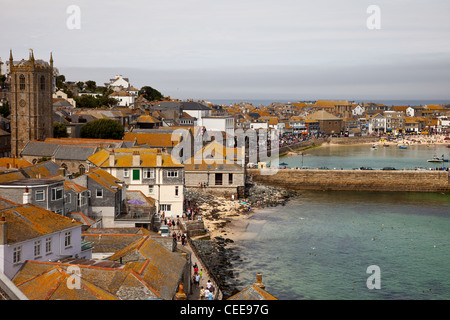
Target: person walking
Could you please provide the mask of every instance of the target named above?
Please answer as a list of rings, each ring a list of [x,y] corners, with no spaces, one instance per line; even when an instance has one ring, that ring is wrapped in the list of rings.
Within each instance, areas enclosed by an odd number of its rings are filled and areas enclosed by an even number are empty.
[[[199,274],[197,274],[193,277],[195,277],[195,282],[197,287],[199,287],[200,279],[200,278]]]
[[[200,293],[200,300],[205,300],[205,290],[203,286],[201,286]]]
[[[210,300],[209,299],[210,292],[208,288],[205,288],[204,291],[205,300],[206,299]]]

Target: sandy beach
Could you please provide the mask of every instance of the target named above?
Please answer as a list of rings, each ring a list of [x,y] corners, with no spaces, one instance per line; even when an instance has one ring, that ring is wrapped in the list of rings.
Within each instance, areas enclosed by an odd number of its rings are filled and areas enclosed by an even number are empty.
[[[199,213],[202,217],[205,227],[208,231],[211,239],[218,237],[227,238],[233,240],[240,238],[245,234],[249,218],[256,214],[258,210],[267,207],[274,207],[282,205],[292,197],[298,195],[296,192],[268,186],[254,184],[248,192],[248,197],[236,200],[217,196],[208,195],[208,199],[202,199],[202,203],[198,204]],[[200,197],[197,193],[196,197]]]
[[[199,209],[206,228],[209,232],[211,238],[222,237],[233,239],[235,235],[245,231],[245,220],[249,218],[255,211],[255,207],[248,211],[248,205],[243,203],[243,200],[234,200],[218,197],[216,197],[213,201],[200,205]]]

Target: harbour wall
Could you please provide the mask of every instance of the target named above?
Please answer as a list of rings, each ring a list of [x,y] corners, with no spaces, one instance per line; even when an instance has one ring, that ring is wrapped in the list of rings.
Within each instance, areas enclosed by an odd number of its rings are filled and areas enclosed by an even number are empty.
[[[295,152],[300,149],[329,144],[357,144],[374,143],[379,142],[379,137],[368,136],[370,137],[356,137],[328,138],[324,138],[312,139],[299,142],[293,144],[288,146],[284,146],[279,148],[279,154],[281,155],[285,154],[289,152]]]
[[[357,191],[399,192],[411,192],[450,193],[450,177],[449,172],[443,171],[395,171],[373,170],[312,170],[290,169],[280,169],[274,174],[261,174],[261,169],[248,169],[247,174],[252,181],[257,183],[294,190]]]

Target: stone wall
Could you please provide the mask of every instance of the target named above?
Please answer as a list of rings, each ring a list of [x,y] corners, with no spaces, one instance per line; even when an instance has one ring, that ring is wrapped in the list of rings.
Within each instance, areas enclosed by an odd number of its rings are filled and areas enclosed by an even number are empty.
[[[191,190],[197,192],[215,196],[222,197],[230,198],[233,194],[234,195],[238,194],[238,197],[243,197],[244,186],[235,186],[227,187],[213,186],[209,186],[205,188],[193,187],[189,187],[186,189]]]
[[[375,143],[379,142],[380,138],[372,136],[367,136],[365,137],[350,137],[330,138],[326,138],[312,139],[300,142],[287,146],[282,147],[278,150],[280,155],[291,151],[295,151],[300,149],[329,143],[332,144],[358,144],[371,143]]]
[[[450,193],[450,177],[448,172],[444,171],[394,171],[372,170],[312,170],[280,169],[275,175],[261,175],[259,169],[249,169],[248,174],[252,176],[254,182],[268,185],[281,187],[293,190],[322,190],[345,191],[388,191],[411,192],[437,192]]]

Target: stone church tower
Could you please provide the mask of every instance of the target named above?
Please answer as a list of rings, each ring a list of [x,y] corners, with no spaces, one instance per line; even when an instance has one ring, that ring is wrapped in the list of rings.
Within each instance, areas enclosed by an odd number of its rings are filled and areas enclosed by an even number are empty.
[[[9,59],[10,67],[10,84],[11,136],[11,153],[13,157],[19,157],[22,150],[29,140],[42,141],[49,137],[53,137],[53,101],[52,97],[53,85],[53,62],[52,55],[50,55],[50,63],[40,60],[35,60],[32,50],[28,60],[22,60],[14,63],[11,50]]]

